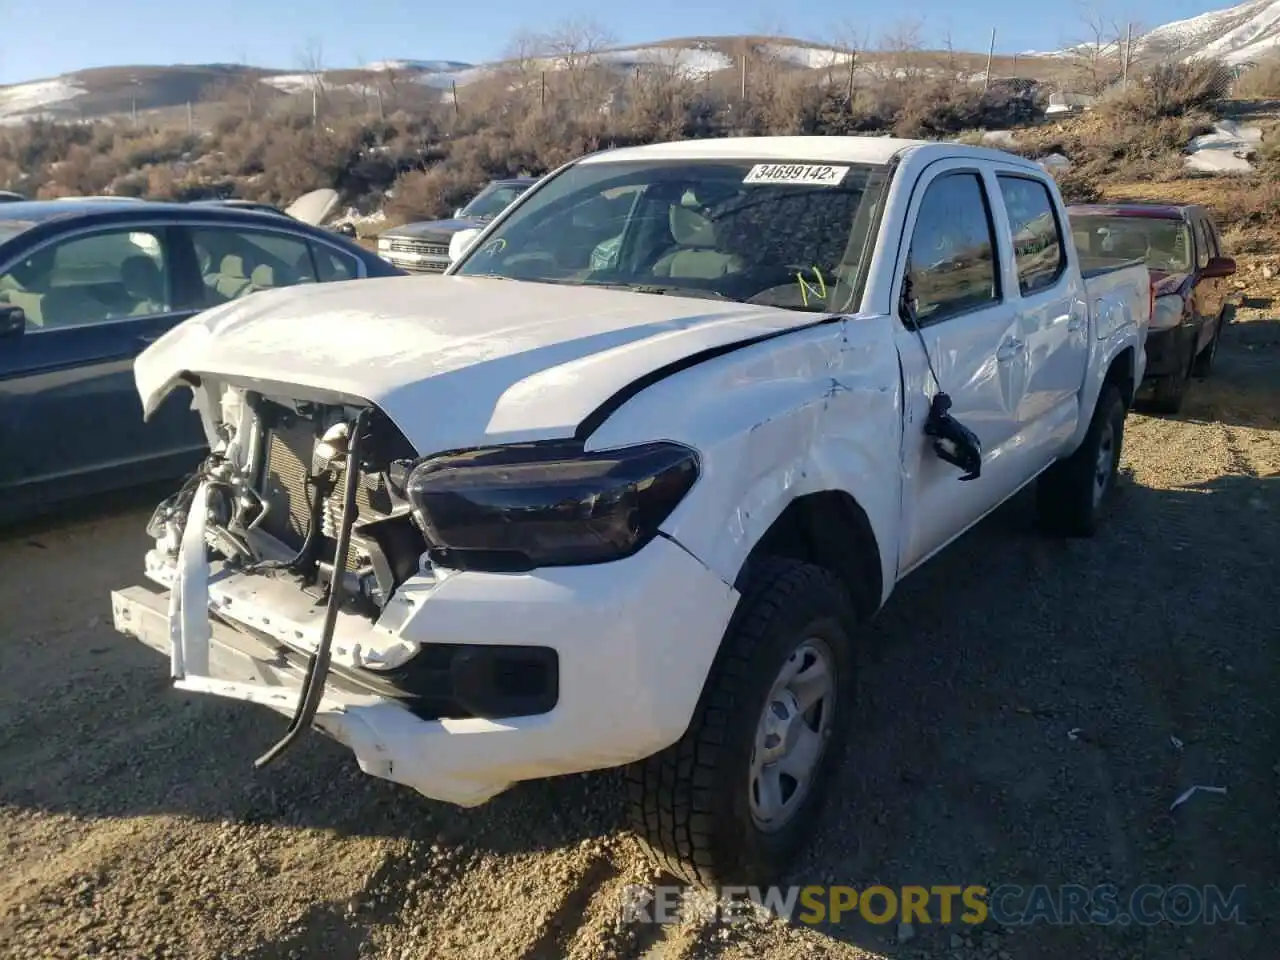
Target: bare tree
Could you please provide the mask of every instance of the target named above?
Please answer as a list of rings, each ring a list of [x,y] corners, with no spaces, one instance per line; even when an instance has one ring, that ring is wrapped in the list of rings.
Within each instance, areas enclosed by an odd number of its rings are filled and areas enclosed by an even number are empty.
[[[315,38],[308,38],[298,56],[299,65],[307,77],[308,86],[312,94],[312,105],[313,115],[317,114],[320,108],[325,106],[326,90],[324,79],[324,59],[322,42]]]
[[[1079,6],[1082,37],[1070,48],[1071,83],[1077,93],[1098,96],[1117,82],[1123,74],[1123,59],[1125,40],[1125,29],[1116,21],[1089,5],[1083,3]]]
[[[601,53],[615,42],[611,33],[597,22],[586,19],[576,19],[563,22],[541,37],[541,46],[556,67],[570,74],[586,71],[595,65]]]
[[[563,79],[571,106],[577,113],[596,112],[607,107],[612,98],[614,79],[602,63],[600,55],[614,43],[613,35],[597,22],[587,19],[576,19],[563,22],[546,33],[537,36],[536,48],[542,52],[549,66]]]

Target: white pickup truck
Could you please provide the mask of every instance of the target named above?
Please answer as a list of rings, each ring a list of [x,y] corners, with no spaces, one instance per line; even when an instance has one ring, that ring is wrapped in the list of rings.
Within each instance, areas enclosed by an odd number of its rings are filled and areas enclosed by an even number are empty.
[[[363,770],[456,805],[477,806],[519,781],[628,764],[635,829],[664,866],[695,884],[774,876],[804,841],[847,735],[858,632],[905,576],[1034,480],[1044,524],[1063,536],[1091,535],[1115,482],[1126,413],[1143,373],[1151,287],[1145,266],[1120,264],[1082,275],[1056,184],[1035,164],[996,150],[883,138],[799,137],[694,141],[614,150],[583,157],[548,176],[482,231],[446,276],[363,280],[263,292],[193,317],[148,348],[134,368],[146,412],[176,387],[191,388],[212,447],[205,466],[154,513],[144,585],[113,594],[115,626],[170,656],[177,688],[266,705],[294,719],[263,765],[314,727],[349,747]]]

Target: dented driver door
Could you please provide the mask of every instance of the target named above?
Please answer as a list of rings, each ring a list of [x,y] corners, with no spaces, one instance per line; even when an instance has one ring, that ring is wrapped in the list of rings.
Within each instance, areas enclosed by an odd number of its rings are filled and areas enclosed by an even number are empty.
[[[924,562],[1006,497],[1017,484],[1017,410],[1026,384],[1026,361],[1017,302],[1004,294],[1001,267],[1008,238],[996,232],[989,176],[971,161],[944,161],[929,168],[914,189],[899,261],[899,279],[893,293],[901,317],[895,333],[904,377],[903,512],[899,575]],[[952,398],[951,417],[977,435],[983,449],[981,475],[964,481],[962,470],[940,458],[924,429],[933,397],[941,390]],[[906,282],[919,331],[899,294]]]

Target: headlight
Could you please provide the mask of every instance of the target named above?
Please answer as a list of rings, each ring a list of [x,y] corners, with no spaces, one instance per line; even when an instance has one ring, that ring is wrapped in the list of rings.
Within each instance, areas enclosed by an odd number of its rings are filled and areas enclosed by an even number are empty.
[[[377,241],[377,247],[379,251],[390,250],[392,239],[388,237],[379,237]]]
[[[1155,298],[1150,328],[1154,330],[1170,329],[1178,326],[1182,319],[1184,312],[1184,300],[1179,295],[1167,295]]]
[[[605,562],[632,555],[648,543],[697,479],[699,468],[696,452],[682,445],[663,441],[587,454],[578,442],[560,441],[503,446],[429,459],[415,465],[404,485],[434,557],[455,568],[512,571],[551,566]]]

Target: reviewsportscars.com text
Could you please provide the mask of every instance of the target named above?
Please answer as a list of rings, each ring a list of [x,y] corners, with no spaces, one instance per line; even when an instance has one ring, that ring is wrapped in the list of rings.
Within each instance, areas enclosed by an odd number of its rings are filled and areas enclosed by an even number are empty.
[[[737,923],[769,916],[809,925],[859,920],[875,924],[905,923],[977,926],[987,922],[1006,927],[1037,925],[1126,925],[1244,923],[1245,888],[1240,885],[1229,890],[1213,886],[1143,884],[1126,891],[1112,885],[1009,885],[990,887],[980,885],[864,886],[723,887],[714,892],[673,885],[634,885],[624,889],[618,917],[620,924],[673,924],[691,921]]]

